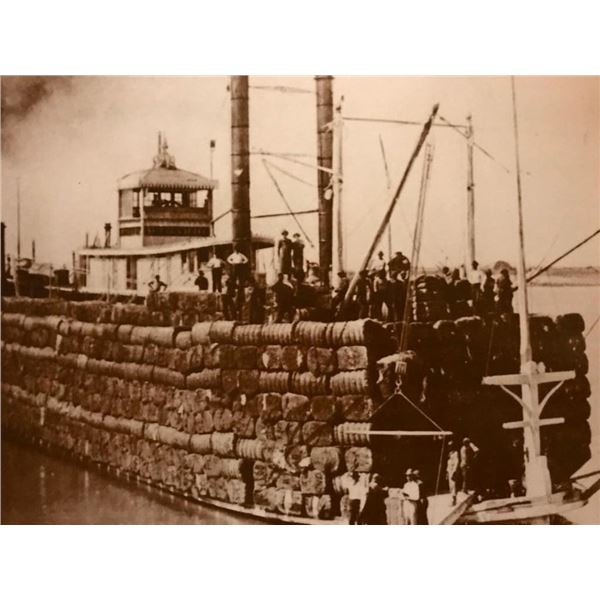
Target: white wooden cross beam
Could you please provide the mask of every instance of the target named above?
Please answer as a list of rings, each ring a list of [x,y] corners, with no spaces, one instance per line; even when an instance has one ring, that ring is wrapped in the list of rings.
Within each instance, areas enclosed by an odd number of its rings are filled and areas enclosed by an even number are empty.
[[[540,426],[564,424],[564,417],[542,419],[541,414],[552,395],[557,391],[564,381],[575,377],[575,371],[551,372],[546,372],[543,363],[528,361],[523,365],[521,373],[516,374],[489,376],[483,378],[483,383],[489,385],[497,385],[520,404],[523,410],[523,420],[505,423],[502,428],[509,429],[523,428],[524,432],[525,467],[525,476],[528,495],[541,495],[551,493],[551,484],[547,467],[546,457],[541,455],[541,449]],[[556,382],[555,386],[539,402],[539,384]],[[507,388],[511,385],[520,385],[522,392],[520,396]]]

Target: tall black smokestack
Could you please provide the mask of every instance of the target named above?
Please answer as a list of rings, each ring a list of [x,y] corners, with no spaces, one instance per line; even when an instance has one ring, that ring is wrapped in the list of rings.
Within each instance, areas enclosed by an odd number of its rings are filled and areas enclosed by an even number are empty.
[[[316,76],[317,131],[318,135],[317,163],[319,167],[332,168],[333,130],[331,124],[333,120],[333,107],[332,76]],[[329,280],[332,262],[332,244],[333,228],[332,201],[333,195],[331,190],[327,191],[331,178],[329,173],[319,170],[318,175],[319,242],[319,261],[321,273],[321,279],[324,284],[328,284]]]
[[[233,240],[252,263],[250,208],[250,196],[249,127],[248,76],[232,76],[230,82],[231,106],[231,154],[232,176],[232,212]]]
[[[104,227],[105,235],[105,241],[104,245],[106,249],[111,247],[111,235],[112,227],[111,223],[105,223]]]

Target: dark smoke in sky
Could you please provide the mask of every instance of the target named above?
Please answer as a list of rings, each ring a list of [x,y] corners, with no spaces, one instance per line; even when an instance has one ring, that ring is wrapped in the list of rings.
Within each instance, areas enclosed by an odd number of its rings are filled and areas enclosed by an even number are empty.
[[[15,131],[15,127],[41,106],[45,101],[58,91],[69,91],[71,84],[72,77],[44,76],[15,76],[1,78],[0,110],[2,126],[2,153],[6,155],[11,151],[11,144]]]

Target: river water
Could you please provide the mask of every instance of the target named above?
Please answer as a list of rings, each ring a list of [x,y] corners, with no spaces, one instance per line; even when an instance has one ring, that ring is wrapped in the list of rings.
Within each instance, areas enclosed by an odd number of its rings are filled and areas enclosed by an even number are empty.
[[[2,458],[1,523],[6,524],[251,524],[257,522],[222,511],[202,506],[154,489],[118,481],[65,460],[46,455],[36,449],[2,439]],[[600,313],[600,287],[530,287],[530,310],[536,313],[554,315],[569,312],[581,312],[589,328]],[[592,431],[592,459],[579,471],[582,473],[600,469],[600,326],[598,323],[586,340],[590,369],[589,377],[592,389],[590,423]],[[575,523],[600,523],[600,494],[596,494],[588,506],[564,515],[568,520]]]
[[[87,469],[69,461],[44,454],[35,448],[4,439],[1,444],[2,458],[2,481],[1,524],[252,524],[257,522],[232,515],[227,512],[209,508],[149,487],[117,481],[96,471]]]

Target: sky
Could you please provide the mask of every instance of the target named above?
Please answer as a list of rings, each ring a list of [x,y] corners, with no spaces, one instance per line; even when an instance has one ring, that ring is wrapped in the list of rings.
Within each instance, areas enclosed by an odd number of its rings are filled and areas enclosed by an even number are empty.
[[[35,239],[37,259],[70,266],[72,250],[82,245],[86,234],[102,236],[103,224],[117,220],[117,179],[128,172],[151,167],[159,129],[165,132],[178,167],[209,176],[209,141],[215,139],[214,176],[220,183],[214,199],[215,216],[230,208],[230,109],[227,77],[38,77],[2,79],[2,219],[7,225],[7,253],[16,254],[17,178],[21,195],[21,254],[29,257]],[[547,262],[598,229],[600,222],[600,79],[591,77],[517,77],[516,82],[521,157],[527,264],[530,268]],[[439,114],[453,123],[464,123],[468,114],[472,115],[476,140],[495,160],[475,150],[476,256],[486,266],[500,259],[515,263],[517,248],[517,195],[510,77],[347,77],[334,78],[335,103],[343,97],[343,116],[425,121],[435,103],[440,102]],[[420,127],[345,121],[343,132],[344,181],[342,203],[346,265],[353,269],[361,262],[390,200],[380,142],[384,146],[392,188],[397,186],[420,132]],[[421,265],[461,264],[466,248],[467,153],[465,140],[453,128],[434,128],[429,138],[434,154],[426,200]],[[313,77],[250,77],[250,132],[252,149],[305,155],[301,160],[314,165],[316,152],[316,117]],[[302,183],[273,168],[273,172],[288,202],[298,211],[317,207],[316,174],[314,169],[269,156],[270,163],[307,182]],[[422,167],[422,155],[415,165],[392,218],[392,249],[410,253]],[[251,159],[251,209],[254,214],[286,211],[259,155]],[[600,239],[596,238],[560,263],[565,266],[600,266]],[[291,217],[253,220],[253,232],[277,237],[284,227],[293,233],[299,229]],[[317,215],[298,217],[315,248],[307,243],[307,258],[317,259]],[[230,237],[230,216],[217,223],[217,235]],[[263,87],[282,86],[298,88],[293,94]]]

